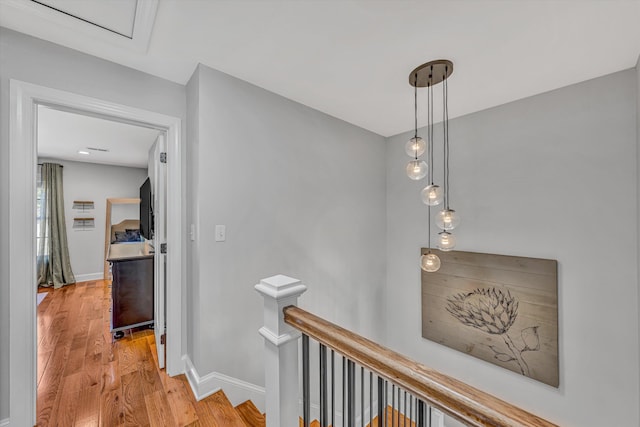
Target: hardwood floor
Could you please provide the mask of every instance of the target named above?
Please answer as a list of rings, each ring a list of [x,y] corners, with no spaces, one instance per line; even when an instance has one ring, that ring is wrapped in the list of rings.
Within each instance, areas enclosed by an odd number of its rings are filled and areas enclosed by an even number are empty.
[[[264,426],[264,416],[246,402],[238,406],[244,413],[242,418],[223,393],[219,392],[200,401],[196,402],[184,374],[171,378],[158,368],[153,331],[148,329],[134,330],[121,339],[113,342],[110,330],[110,290],[108,281],[90,281],[64,287],[58,290],[43,289],[49,293],[37,308],[38,359],[37,390],[37,425],[66,427],[81,426],[188,426],[233,427]]]

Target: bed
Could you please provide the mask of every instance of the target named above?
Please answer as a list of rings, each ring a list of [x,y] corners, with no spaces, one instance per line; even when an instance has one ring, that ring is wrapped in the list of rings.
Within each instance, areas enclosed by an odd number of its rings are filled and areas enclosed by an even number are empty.
[[[111,225],[110,236],[110,244],[128,243],[135,242],[140,242],[144,240],[140,235],[140,221],[136,219],[125,219],[119,223]]]

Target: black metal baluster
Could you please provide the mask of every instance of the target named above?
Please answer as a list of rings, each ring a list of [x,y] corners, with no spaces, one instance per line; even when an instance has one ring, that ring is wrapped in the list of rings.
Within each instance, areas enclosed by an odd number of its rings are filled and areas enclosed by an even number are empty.
[[[418,414],[417,417],[417,427],[425,427],[424,420],[425,410],[424,406],[424,402],[420,399],[417,404],[418,408],[417,409]]]
[[[346,360],[344,356],[342,358],[342,426],[346,426],[347,409],[346,408]]]
[[[384,380],[380,377],[378,375],[378,394],[378,426],[383,426],[384,406],[384,398],[383,394],[384,390]]]
[[[361,367],[360,372],[360,376],[361,382],[360,380],[361,386],[361,403],[360,401],[361,407],[361,427],[365,427],[364,420],[364,367]]]
[[[309,420],[310,412],[310,392],[309,369],[309,337],[303,333],[302,338],[302,347],[303,369],[303,421],[304,427],[309,427],[310,419]]]
[[[395,390],[395,386],[396,385],[392,384],[392,393],[391,391],[392,396],[391,413],[392,423],[392,427],[396,427],[395,418],[395,395],[396,397]]]
[[[400,418],[402,406],[401,399],[401,390],[399,386],[397,389],[397,396],[398,408],[396,412],[397,422],[397,426],[400,427]]]
[[[403,391],[404,408],[403,421],[403,427],[406,427],[407,413],[407,395],[406,391]]]
[[[410,395],[409,406],[409,411],[410,415],[409,420],[409,427],[411,427],[412,421],[414,419],[413,408],[413,402],[414,398],[413,395]]]
[[[335,427],[335,371],[335,354],[334,350],[331,350],[331,375],[332,379],[331,386],[331,402],[332,400],[331,409],[331,425]]]
[[[320,343],[319,348],[320,374],[320,423],[321,427],[327,427],[327,368],[326,364],[327,362],[326,358],[327,358],[326,346]]]
[[[355,363],[349,360],[347,364],[348,364],[348,406],[349,412],[348,427],[355,427],[355,379]]]
[[[373,375],[372,371],[369,371],[369,423],[370,427],[373,427],[372,423],[373,419]]]

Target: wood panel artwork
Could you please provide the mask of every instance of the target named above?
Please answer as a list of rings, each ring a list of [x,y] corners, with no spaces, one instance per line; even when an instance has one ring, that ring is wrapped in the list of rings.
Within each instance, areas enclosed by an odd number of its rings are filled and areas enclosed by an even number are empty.
[[[435,273],[422,272],[422,337],[555,387],[559,386],[557,261],[552,260],[456,251],[444,252],[431,249],[441,258],[441,268]],[[428,250],[422,247],[422,255]]]

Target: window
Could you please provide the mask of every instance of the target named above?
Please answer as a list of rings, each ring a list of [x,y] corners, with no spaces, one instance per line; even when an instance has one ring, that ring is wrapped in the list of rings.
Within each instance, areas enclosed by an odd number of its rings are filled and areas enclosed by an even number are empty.
[[[42,166],[38,164],[37,168],[36,191],[36,238],[37,258],[49,256],[49,229],[46,225],[47,214],[46,203],[46,197],[42,177]]]

